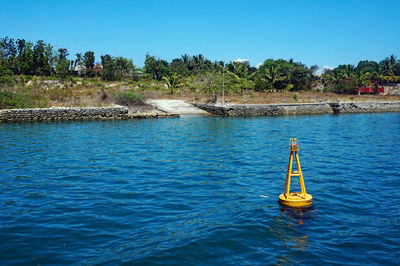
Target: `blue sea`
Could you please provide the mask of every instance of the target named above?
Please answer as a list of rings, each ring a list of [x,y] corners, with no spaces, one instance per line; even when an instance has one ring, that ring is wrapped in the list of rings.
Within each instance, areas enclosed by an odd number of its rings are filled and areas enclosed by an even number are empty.
[[[0,123],[0,265],[50,265],[60,264],[89,265],[155,265],[159,264],[182,265],[382,265],[400,265],[400,113],[384,113],[241,118],[233,118],[206,116],[185,116],[176,119],[37,123]],[[288,142],[291,137],[297,137],[300,145],[299,155],[307,192],[313,196],[313,207],[306,209],[283,208],[278,203],[278,197],[283,192],[289,155]],[[299,190],[298,180],[294,177],[291,191]]]

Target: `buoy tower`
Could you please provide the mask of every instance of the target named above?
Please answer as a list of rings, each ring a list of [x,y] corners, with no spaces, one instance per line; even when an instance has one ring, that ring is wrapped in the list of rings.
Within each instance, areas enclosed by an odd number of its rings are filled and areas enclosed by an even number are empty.
[[[306,189],[305,186],[302,172],[298,155],[299,147],[298,140],[295,138],[291,138],[289,142],[289,146],[290,154],[289,163],[287,171],[284,193],[279,196],[279,204],[292,207],[301,207],[308,206],[312,204],[312,196],[306,193]],[[291,176],[298,176],[300,184],[301,192],[290,192]],[[294,156],[296,161],[297,167],[297,171],[292,171],[293,162],[294,158]]]

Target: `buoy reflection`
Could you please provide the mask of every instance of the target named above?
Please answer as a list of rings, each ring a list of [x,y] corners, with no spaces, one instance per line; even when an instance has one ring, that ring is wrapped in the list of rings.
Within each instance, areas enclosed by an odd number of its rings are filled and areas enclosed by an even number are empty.
[[[285,206],[280,206],[281,214],[283,216],[285,216],[289,218],[297,224],[300,225],[304,223],[304,221],[309,220],[313,220],[311,219],[315,218],[316,212],[314,205],[310,205],[310,206],[298,208]]]

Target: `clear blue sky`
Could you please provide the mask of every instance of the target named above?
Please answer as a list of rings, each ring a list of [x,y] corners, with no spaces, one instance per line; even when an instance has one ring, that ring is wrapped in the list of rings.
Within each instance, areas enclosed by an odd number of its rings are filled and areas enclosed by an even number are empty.
[[[23,38],[34,42],[40,39],[59,48],[67,48],[71,54],[91,50],[95,52],[96,61],[100,61],[100,55],[105,53],[132,58],[136,65],[142,66],[146,52],[169,61],[186,53],[193,55],[201,53],[209,59],[229,61],[239,58],[250,59],[251,65],[256,65],[268,58],[292,58],[309,66],[313,64],[335,66],[342,63],[356,64],[360,60],[368,59],[378,61],[392,54],[400,57],[400,0],[362,1],[347,0],[339,1],[276,0],[234,1],[212,1],[136,0],[92,1],[22,0],[18,1],[0,0],[0,37]]]

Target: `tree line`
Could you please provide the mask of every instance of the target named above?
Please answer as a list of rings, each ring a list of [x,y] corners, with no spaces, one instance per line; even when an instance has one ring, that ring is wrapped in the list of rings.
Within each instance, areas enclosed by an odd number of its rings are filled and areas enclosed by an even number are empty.
[[[292,59],[287,60],[281,59],[266,59],[258,68],[250,66],[248,61],[232,61],[226,64],[222,61],[210,61],[201,54],[192,56],[186,54],[169,62],[146,54],[143,71],[149,74],[153,79],[164,80],[171,87],[187,86],[212,91],[220,88],[223,77],[229,90],[243,93],[244,90],[269,91],[292,91],[309,90],[318,87],[326,91],[338,93],[354,93],[356,87],[369,86],[375,87],[400,81],[400,61],[396,56],[392,55],[378,62],[366,60],[358,62],[357,66],[349,64],[342,64],[333,69],[321,69],[316,65],[309,67],[300,62],[296,62]]]
[[[228,93],[242,93],[246,90],[267,91],[290,91],[309,90],[319,86],[322,90],[340,93],[354,93],[354,87],[383,85],[392,82],[400,82],[400,62],[396,56],[392,55],[378,62],[366,60],[359,62],[356,66],[349,64],[343,64],[333,69],[326,69],[319,71],[316,65],[309,67],[300,62],[296,62],[292,59],[267,59],[258,67],[251,66],[247,60],[226,62],[220,61],[211,61],[201,54],[192,56],[187,54],[169,61],[147,54],[142,69],[136,68],[132,60],[122,57],[114,57],[108,54],[100,56],[101,64],[96,64],[94,52],[90,51],[75,54],[72,60],[66,48],[57,49],[41,40],[34,43],[20,39],[16,40],[6,37],[0,39],[0,75],[23,75],[56,76],[64,78],[70,75],[92,77],[99,76],[103,79],[109,81],[114,80],[143,78],[156,80],[166,83],[172,95],[178,88],[185,88],[193,91],[214,92],[220,91],[222,82],[225,84]]]
[[[332,69],[325,70],[321,76],[321,80],[324,85],[331,90],[337,93],[349,93],[354,92],[354,88],[364,86],[375,87],[392,83],[396,83],[400,82],[400,62],[396,56],[392,55],[378,62],[365,60],[359,62],[356,66],[349,64],[344,64]]]
[[[35,43],[21,39],[14,40],[8,37],[4,37],[0,39],[0,75],[26,75],[49,76],[56,76],[63,79],[70,75],[92,77],[99,75],[105,80],[119,80],[125,77],[132,76],[135,70],[135,67],[132,60],[122,57],[113,57],[108,54],[101,56],[101,67],[97,68],[97,64],[95,64],[95,56],[93,51],[88,51],[83,54],[79,53],[75,54],[75,59],[70,59],[68,50],[64,48],[55,49],[51,44],[47,44],[43,40],[39,40]]]

